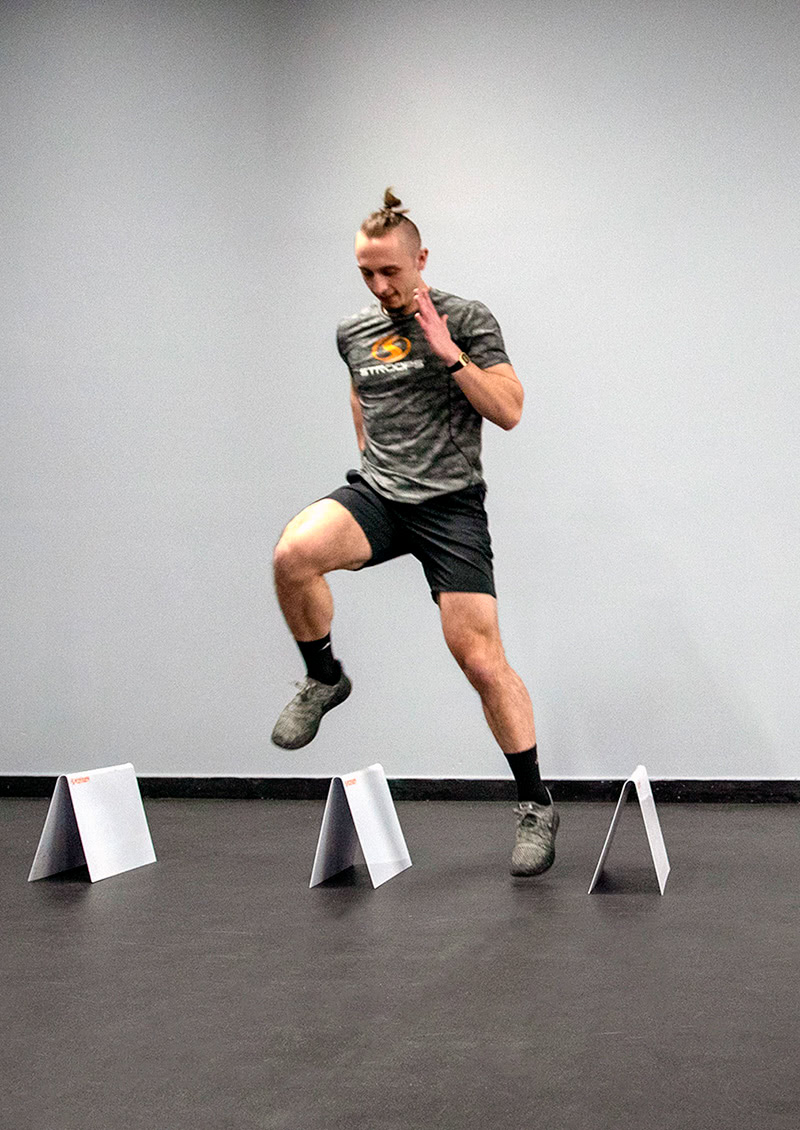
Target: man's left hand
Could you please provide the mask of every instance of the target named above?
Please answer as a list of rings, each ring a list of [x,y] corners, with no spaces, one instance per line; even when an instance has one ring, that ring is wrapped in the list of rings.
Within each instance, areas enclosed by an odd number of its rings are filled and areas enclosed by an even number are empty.
[[[461,351],[453,341],[447,327],[448,315],[440,316],[436,310],[430,295],[429,287],[422,281],[420,285],[414,292],[418,307],[415,318],[420,325],[431,349],[448,366],[454,364],[459,358]]]

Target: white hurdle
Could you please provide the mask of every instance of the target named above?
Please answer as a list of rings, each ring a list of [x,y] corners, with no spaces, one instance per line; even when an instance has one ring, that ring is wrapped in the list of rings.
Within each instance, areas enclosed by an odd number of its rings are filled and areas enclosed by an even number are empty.
[[[592,893],[602,872],[620,819],[621,813],[631,785],[635,787],[661,895],[663,896],[670,869],[670,865],[647,772],[643,765],[639,765],[634,772],[624,783],[596,869],[590,885],[588,893]]]
[[[312,870],[310,887],[315,887],[353,864],[359,843],[374,889],[412,865],[383,767],[376,763],[364,769],[332,778],[329,789]]]
[[[63,775],[58,778],[28,879],[33,881],[86,863],[92,882],[155,862],[156,858],[133,765],[131,763]]]

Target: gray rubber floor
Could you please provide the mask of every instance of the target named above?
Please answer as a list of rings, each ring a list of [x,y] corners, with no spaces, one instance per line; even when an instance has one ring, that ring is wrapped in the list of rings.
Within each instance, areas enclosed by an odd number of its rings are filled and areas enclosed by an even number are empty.
[[[558,1130],[796,1129],[800,1118],[800,810],[794,806],[661,805],[659,813],[673,868],[664,897],[659,896],[636,803],[625,810],[601,890],[585,894],[613,812],[613,804],[563,804],[556,866],[538,881],[512,880],[507,872],[513,823],[510,806],[496,803],[401,803],[397,807],[415,866],[374,891],[362,864],[313,892],[308,883],[323,805],[317,802],[149,801],[146,806],[159,863],[92,885],[81,871],[29,884],[25,881],[47,811],[47,801],[12,799],[0,802],[2,859],[2,1095],[0,1123],[6,1130],[350,1130],[554,1128]]]

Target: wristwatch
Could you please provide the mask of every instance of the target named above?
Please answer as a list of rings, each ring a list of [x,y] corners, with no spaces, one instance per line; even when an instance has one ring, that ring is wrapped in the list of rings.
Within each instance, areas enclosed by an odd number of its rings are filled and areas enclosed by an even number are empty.
[[[470,358],[463,350],[459,355],[457,361],[448,367],[448,371],[450,374],[454,374],[470,364]]]

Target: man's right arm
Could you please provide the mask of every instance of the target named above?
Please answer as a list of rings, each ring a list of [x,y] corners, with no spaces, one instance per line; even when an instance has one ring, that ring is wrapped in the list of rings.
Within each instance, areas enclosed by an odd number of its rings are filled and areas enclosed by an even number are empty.
[[[359,450],[362,454],[366,444],[364,432],[362,408],[354,385],[351,380],[350,395],[351,406]]]

